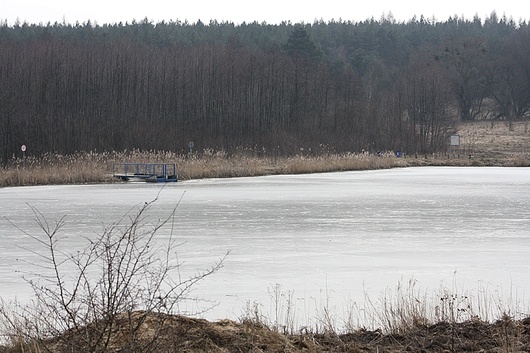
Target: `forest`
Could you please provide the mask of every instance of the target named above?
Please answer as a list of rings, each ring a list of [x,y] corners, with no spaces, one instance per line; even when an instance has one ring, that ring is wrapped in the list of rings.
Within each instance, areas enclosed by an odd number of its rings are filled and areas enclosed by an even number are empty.
[[[530,28],[526,21],[516,22],[492,13],[489,17],[468,19],[456,17],[443,21],[421,17],[399,22],[389,16],[360,22],[338,21],[306,23],[244,23],[236,25],[229,22],[192,23],[176,21],[154,23],[147,18],[129,23],[102,24],[92,23],[0,24],[0,166],[21,155],[21,144],[27,145],[27,154],[37,156],[47,153],[72,154],[81,151],[157,150],[187,152],[192,140],[195,151],[218,150],[229,154],[240,151],[269,156],[312,155],[347,152],[403,151],[410,154],[441,152],[447,149],[449,138],[458,122],[485,119],[522,120],[530,117]]]

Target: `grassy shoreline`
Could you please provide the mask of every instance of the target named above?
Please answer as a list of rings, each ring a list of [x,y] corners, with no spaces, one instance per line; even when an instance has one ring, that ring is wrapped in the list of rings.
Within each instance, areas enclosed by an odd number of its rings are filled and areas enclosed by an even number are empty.
[[[128,162],[151,163],[176,163],[179,180],[210,178],[245,177],[279,174],[295,174],[363,170],[386,169],[400,167],[429,166],[503,166],[526,167],[530,166],[530,156],[525,154],[502,154],[484,153],[476,155],[467,154],[457,155],[443,154],[416,156],[405,156],[398,158],[391,152],[381,154],[357,153],[331,154],[316,156],[271,157],[260,156],[252,151],[244,151],[238,154],[229,155],[221,151],[216,152],[208,150],[200,154],[184,155],[166,151],[142,151],[135,150],[120,152],[89,152],[70,155],[47,154],[39,158],[14,159],[9,162],[7,166],[0,168],[0,187],[17,186],[97,183],[109,183],[116,182],[112,176],[112,164]]]

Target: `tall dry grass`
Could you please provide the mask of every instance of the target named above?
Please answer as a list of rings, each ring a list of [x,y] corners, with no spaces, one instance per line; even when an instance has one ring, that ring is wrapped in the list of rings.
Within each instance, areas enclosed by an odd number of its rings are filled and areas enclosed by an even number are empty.
[[[242,149],[233,154],[207,149],[200,153],[188,154],[180,154],[169,151],[142,151],[138,150],[103,152],[81,152],[70,155],[48,153],[40,157],[19,158],[8,161],[7,165],[0,168],[0,187],[34,185],[101,183],[115,182],[112,176],[112,163],[136,162],[141,163],[176,163],[179,180],[192,179],[256,176],[276,174],[295,174],[342,171],[382,169],[412,166],[474,166],[491,165],[514,166],[530,166],[530,156],[526,155],[510,156],[509,158],[493,160],[482,158],[472,158],[466,155],[452,155],[442,154],[396,158],[392,152],[375,154],[365,153],[344,153],[340,154],[326,153],[318,156],[301,154],[296,156],[280,157],[263,155],[260,151]]]
[[[530,317],[530,303],[523,293],[519,293],[516,287],[507,290],[480,282],[476,288],[467,288],[453,284],[452,286],[442,285],[437,289],[429,289],[421,288],[415,279],[398,282],[395,287],[388,287],[376,298],[365,295],[364,302],[351,302],[339,307],[331,306],[325,297],[320,303],[313,303],[313,312],[308,315],[305,311],[311,306],[306,303],[297,303],[295,291],[283,290],[279,284],[269,289],[270,303],[247,302],[239,321],[258,323],[285,334],[294,334],[298,332],[319,333],[351,334],[360,330],[379,330],[382,334],[395,335],[406,335],[415,332],[419,329],[443,323],[454,325],[470,322],[478,322],[490,324],[506,319],[517,321]]]
[[[349,317],[362,318],[363,324],[373,328],[380,328],[384,332],[392,334],[405,334],[414,330],[418,327],[446,323],[455,324],[472,321],[478,321],[490,323],[508,317],[515,320],[520,320],[527,317],[530,313],[530,308],[526,297],[514,287],[507,290],[480,282],[476,288],[465,288],[454,283],[451,287],[444,285],[432,290],[422,289],[414,278],[407,281],[398,283],[395,288],[387,288],[374,303],[368,297],[361,311],[358,307],[351,306],[352,313]],[[353,328],[358,327],[359,322],[347,322],[347,327]]]
[[[390,154],[376,156],[368,154],[331,154],[324,156],[312,156],[276,157],[260,156],[252,151],[241,151],[236,154],[228,154],[222,151],[206,150],[199,154],[179,154],[167,151],[147,151],[134,150],[118,152],[93,152],[77,153],[72,155],[46,154],[39,158],[33,157],[22,159],[14,159],[8,162],[7,166],[0,169],[0,187],[32,185],[97,183],[115,182],[112,176],[112,163],[136,162],[141,163],[176,163],[179,179],[193,179],[256,176],[274,174],[292,174],[388,168],[406,166],[406,160],[397,158]]]

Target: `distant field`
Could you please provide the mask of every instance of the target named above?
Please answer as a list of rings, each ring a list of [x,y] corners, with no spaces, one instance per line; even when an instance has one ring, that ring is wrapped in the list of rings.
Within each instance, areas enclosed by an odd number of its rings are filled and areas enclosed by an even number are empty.
[[[467,152],[469,152],[473,155],[484,157],[495,158],[508,158],[516,156],[530,156],[530,121],[518,122],[490,121],[476,121],[478,122],[462,123],[457,127],[460,138],[461,148]]]

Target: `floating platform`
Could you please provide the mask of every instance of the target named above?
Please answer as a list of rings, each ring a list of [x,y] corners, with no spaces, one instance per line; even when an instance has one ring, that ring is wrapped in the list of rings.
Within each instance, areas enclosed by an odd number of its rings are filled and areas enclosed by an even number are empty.
[[[150,182],[177,182],[178,179],[176,171],[176,164],[160,163],[115,163],[113,166],[113,177],[123,181],[136,180]]]

